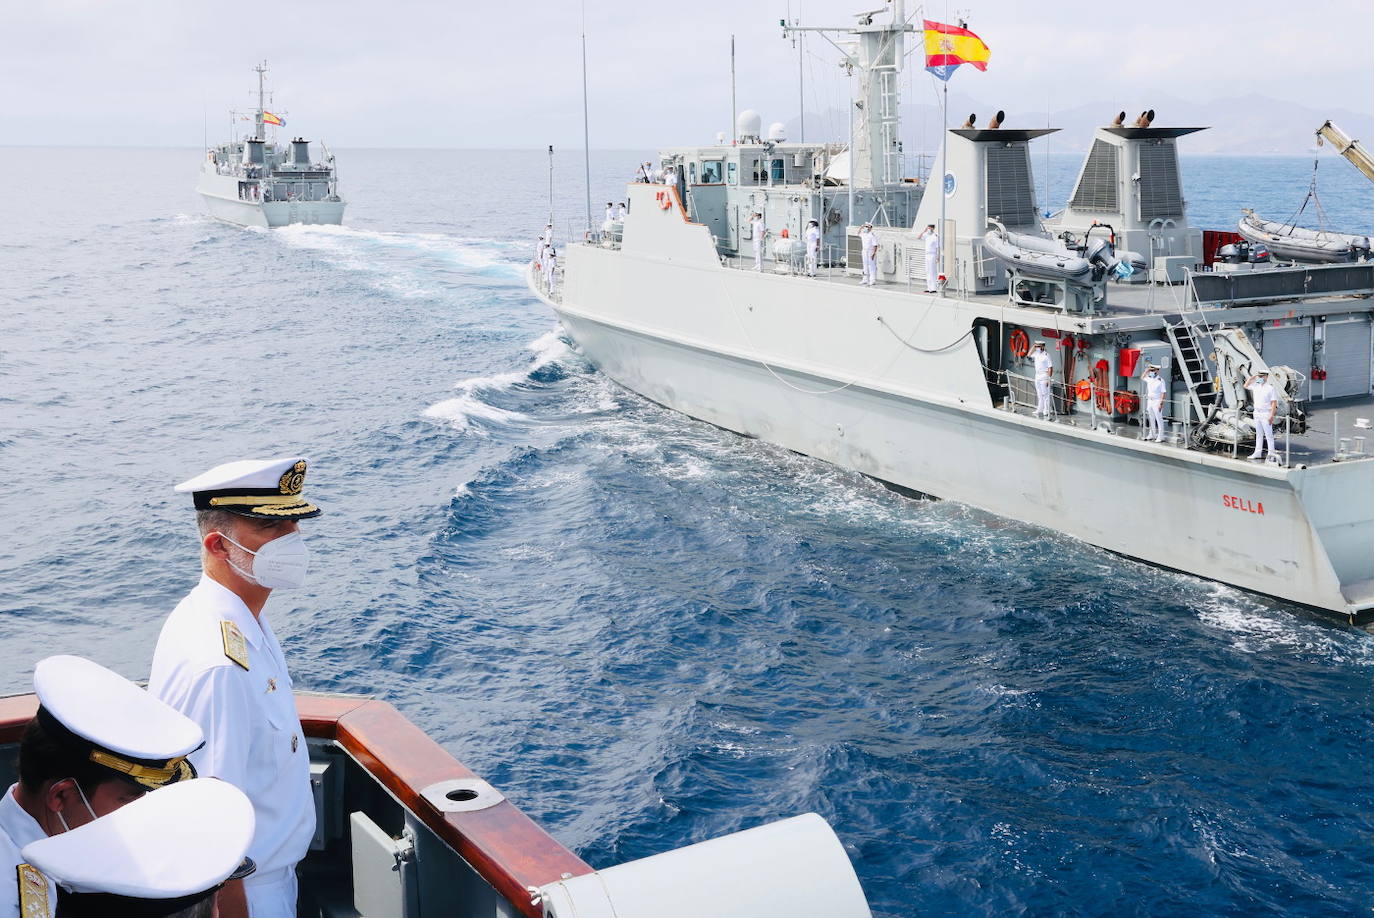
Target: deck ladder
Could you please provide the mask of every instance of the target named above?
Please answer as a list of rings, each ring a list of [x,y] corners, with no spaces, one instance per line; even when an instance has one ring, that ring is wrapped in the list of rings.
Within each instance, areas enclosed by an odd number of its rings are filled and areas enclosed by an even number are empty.
[[[1206,359],[1201,350],[1202,342],[1208,333],[1194,323],[1185,315],[1176,325],[1165,322],[1165,332],[1172,345],[1182,377],[1188,390],[1191,405],[1197,419],[1205,419],[1218,396]]]

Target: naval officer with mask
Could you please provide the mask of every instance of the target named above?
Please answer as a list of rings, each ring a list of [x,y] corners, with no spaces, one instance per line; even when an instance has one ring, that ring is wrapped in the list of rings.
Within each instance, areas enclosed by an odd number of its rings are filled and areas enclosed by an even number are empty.
[[[297,901],[296,864],[306,855],[315,827],[308,755],[282,650],[263,609],[273,590],[303,586],[309,558],[297,524],[322,512],[302,497],[307,461],[294,457],[230,462],[176,486],[176,491],[192,494],[199,530],[203,576],[165,622],[153,659],[149,690],[202,726],[207,745],[191,759],[202,776],[219,778],[240,788],[253,803],[257,823],[249,853],[258,870],[246,880],[227,882],[217,898],[220,918],[295,918]]]
[[[26,845],[88,825],[152,791],[195,777],[186,755],[201,746],[204,737],[196,724],[123,677],[87,659],[65,655],[46,658],[35,666],[33,684],[40,708],[21,738],[18,756],[19,781],[8,788],[0,802],[0,918],[47,918],[53,914],[58,897],[53,878],[20,854]]]

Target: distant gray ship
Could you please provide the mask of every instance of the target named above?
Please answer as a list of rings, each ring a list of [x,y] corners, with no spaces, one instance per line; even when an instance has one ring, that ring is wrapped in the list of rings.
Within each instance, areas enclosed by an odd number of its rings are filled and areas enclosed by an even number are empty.
[[[323,162],[312,162],[309,141],[297,136],[284,146],[266,140],[266,125],[284,126],[283,120],[265,109],[265,63],[253,69],[258,75],[259,89],[253,136],[227,142],[207,150],[197,186],[212,216],[238,225],[268,228],[296,224],[341,224],[346,202],[337,194],[337,175],[333,157],[322,142]]]

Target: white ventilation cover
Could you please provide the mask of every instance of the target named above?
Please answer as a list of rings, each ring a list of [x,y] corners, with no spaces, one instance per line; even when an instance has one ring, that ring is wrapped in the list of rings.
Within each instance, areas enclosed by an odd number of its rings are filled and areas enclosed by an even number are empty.
[[[867,902],[844,848],[827,823],[818,814],[810,813],[541,887],[544,918],[810,918],[872,918]]]

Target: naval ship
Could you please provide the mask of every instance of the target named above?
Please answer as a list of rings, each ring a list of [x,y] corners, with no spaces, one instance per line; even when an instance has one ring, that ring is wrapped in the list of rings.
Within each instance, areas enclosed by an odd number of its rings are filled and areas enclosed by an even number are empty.
[[[1046,218],[1036,199],[1028,144],[1053,129],[1003,127],[1002,118],[945,130],[928,184],[904,178],[897,109],[909,22],[902,0],[887,0],[887,7],[830,30],[856,79],[847,144],[788,143],[780,124],[763,134],[756,114],[741,114],[734,142],[661,150],[666,182],[629,184],[627,217],[566,247],[554,280],[531,268],[527,281],[590,360],[613,380],[666,407],[923,494],[954,500],[1062,533],[1116,553],[1316,608],[1355,621],[1374,609],[1374,469],[1365,447],[1371,416],[1371,321],[1374,262],[1283,265],[1235,233],[1209,233],[1189,224],[1178,157],[1178,139],[1202,128],[1157,126],[1153,112],[1103,118],[1064,211]],[[1278,394],[1277,451],[1264,462],[1249,461],[1256,432],[1247,380],[1269,371]],[[1143,438],[1144,372],[1155,363],[1167,382],[1165,440]],[[1045,341],[1053,362],[1052,416],[1037,417],[1031,351]],[[926,293],[926,243],[917,233],[930,223],[941,229],[938,293]],[[859,228],[877,224],[877,284],[861,284]],[[802,269],[800,239],[813,218],[823,232],[817,277]],[[772,243],[761,272],[752,258],[755,212],[763,213]]]
[[[296,693],[297,710],[308,747],[317,826],[308,854],[297,868],[300,885],[299,916],[313,918],[702,918],[871,918],[871,911],[844,847],[825,820],[814,812],[793,816],[623,864],[594,869],[544,831],[497,788],[480,778],[384,701],[363,696]],[[38,708],[37,697],[30,693],[0,699],[0,780],[14,782],[18,744]]]
[[[202,163],[197,188],[213,217],[243,226],[267,228],[296,224],[341,224],[346,203],[338,195],[334,157],[320,142],[321,160],[312,159],[309,140],[296,136],[285,146],[266,139],[267,124],[284,126],[284,120],[265,109],[265,62],[253,69],[258,75],[258,100],[252,136],[228,141],[208,150]]]

